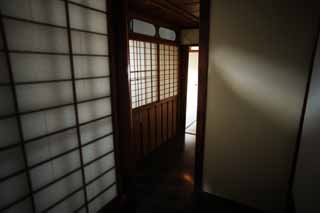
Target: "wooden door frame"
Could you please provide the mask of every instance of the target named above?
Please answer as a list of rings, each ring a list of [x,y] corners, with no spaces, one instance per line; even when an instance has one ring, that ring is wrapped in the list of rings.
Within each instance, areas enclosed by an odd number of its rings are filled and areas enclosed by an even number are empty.
[[[119,129],[118,148],[118,165],[121,178],[121,188],[119,192],[119,198],[124,197],[128,198],[130,203],[130,194],[134,193],[134,182],[133,177],[135,166],[135,162],[130,161],[130,156],[132,156],[132,125],[131,104],[129,91],[129,85],[127,69],[128,61],[128,28],[127,24],[129,15],[128,10],[128,0],[110,0],[111,4],[112,12],[110,19],[114,34],[111,37],[110,47],[114,55],[111,59],[112,70],[117,71],[112,73],[114,81],[113,87],[117,94],[116,101],[117,125]],[[203,166],[205,126],[206,108],[207,86],[209,39],[209,24],[210,4],[210,0],[200,0],[200,28],[199,61],[198,96],[197,125],[194,177],[195,181],[194,188],[194,192],[202,192],[202,187]],[[185,115],[186,110],[179,107],[178,115]],[[185,86],[179,84],[179,93],[184,89],[186,94]],[[181,67],[183,63],[180,63],[179,71],[182,75],[182,68],[185,69],[188,67]],[[186,101],[186,96],[179,99],[179,101]],[[186,47],[180,45],[180,50]],[[184,121],[183,126],[183,138],[184,136]],[[178,95],[183,96],[183,92]],[[187,58],[183,59],[188,62]],[[181,122],[181,118],[177,120]],[[179,104],[185,104],[180,102]]]
[[[200,13],[199,44],[189,45],[180,45],[180,60],[181,64],[180,69],[181,70],[180,77],[181,86],[179,87],[181,94],[180,100],[180,104],[179,135],[179,139],[181,143],[184,143],[185,133],[186,109],[187,88],[188,74],[188,62],[189,46],[199,46],[199,54],[198,77],[198,93],[197,116],[196,143],[195,149],[194,180],[194,192],[199,193],[203,192],[203,170],[204,152],[205,126],[206,116],[207,94],[207,82],[209,54],[209,43],[210,11],[210,0],[200,0]]]
[[[197,126],[195,158],[194,179],[194,191],[197,193],[203,191],[203,170],[204,152],[205,142],[204,144],[205,134],[206,108],[207,104],[207,81],[208,77],[209,45],[210,18],[210,0],[200,0],[200,17],[199,40],[199,50],[198,87],[198,98],[197,121]]]

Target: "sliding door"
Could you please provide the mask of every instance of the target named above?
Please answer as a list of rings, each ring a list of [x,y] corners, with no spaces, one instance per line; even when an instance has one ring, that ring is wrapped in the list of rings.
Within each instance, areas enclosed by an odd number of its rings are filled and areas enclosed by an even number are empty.
[[[129,73],[131,96],[133,124],[133,133],[136,158],[141,160],[165,142],[173,141],[177,132],[177,105],[178,97],[178,48],[176,44],[172,43],[167,43],[154,40],[131,38],[129,41]]]
[[[105,0],[74,0],[70,1],[56,0],[1,0],[0,83],[0,162],[0,212],[96,212],[117,196],[117,185],[114,146],[114,138],[111,80],[109,61],[109,29],[108,18],[110,14]]]

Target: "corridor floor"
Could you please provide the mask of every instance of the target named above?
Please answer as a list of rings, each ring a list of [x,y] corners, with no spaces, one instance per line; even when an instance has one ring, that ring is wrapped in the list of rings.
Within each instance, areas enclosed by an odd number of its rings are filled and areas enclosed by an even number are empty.
[[[237,203],[204,193],[197,197],[193,196],[193,176],[194,162],[195,140],[195,135],[193,134],[186,133],[185,138],[185,144],[184,148],[178,147],[171,143],[164,145],[141,165],[136,178],[136,213],[185,213],[208,212],[214,212],[218,213],[227,212],[236,212],[257,213],[260,212]]]
[[[184,210],[192,205],[193,175],[193,171],[195,136],[193,135],[186,134],[186,143],[184,150],[179,147],[169,143],[163,146],[150,158],[146,160],[139,170],[136,181],[137,183],[136,190],[137,188],[137,213],[152,212],[184,212]]]

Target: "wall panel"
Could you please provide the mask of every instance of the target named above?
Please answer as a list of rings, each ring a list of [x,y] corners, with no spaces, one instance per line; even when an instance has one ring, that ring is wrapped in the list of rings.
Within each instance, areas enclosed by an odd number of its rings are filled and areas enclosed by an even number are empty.
[[[114,146],[114,131],[112,121],[110,64],[109,59],[109,28],[108,19],[111,13],[107,9],[107,0],[84,1],[80,0],[11,0],[2,0],[0,4],[0,30],[0,103],[0,132],[1,136],[0,147],[0,190],[7,193],[0,200],[0,212],[96,212],[117,196],[117,185]]]

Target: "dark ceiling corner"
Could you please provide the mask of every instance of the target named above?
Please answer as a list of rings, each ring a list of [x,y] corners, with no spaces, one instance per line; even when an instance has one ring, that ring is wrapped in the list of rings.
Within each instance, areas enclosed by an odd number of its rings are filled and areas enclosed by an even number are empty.
[[[200,4],[200,0],[133,0],[129,2],[129,12],[132,14],[138,14],[142,15],[147,18],[159,20],[163,23],[165,23],[169,26],[172,26],[176,28],[198,28],[199,24]]]

